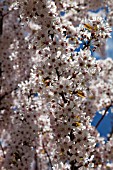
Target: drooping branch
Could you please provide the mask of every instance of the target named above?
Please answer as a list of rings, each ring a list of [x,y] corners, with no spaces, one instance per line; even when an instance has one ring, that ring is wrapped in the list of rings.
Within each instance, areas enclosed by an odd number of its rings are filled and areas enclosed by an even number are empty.
[[[47,151],[43,142],[43,148],[45,152],[47,155],[51,169],[52,170],[53,170],[53,166],[51,161],[50,156]]]

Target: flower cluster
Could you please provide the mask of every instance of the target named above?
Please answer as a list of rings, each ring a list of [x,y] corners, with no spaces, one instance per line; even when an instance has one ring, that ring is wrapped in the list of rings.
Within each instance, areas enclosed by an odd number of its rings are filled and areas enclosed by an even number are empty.
[[[100,66],[100,70],[101,69],[99,74],[97,78],[96,76],[96,79],[92,80],[92,82],[90,86],[90,90],[93,96],[92,97],[93,102],[97,108],[97,110],[102,110],[100,109],[105,108],[109,106],[110,104],[112,107],[113,103],[113,85],[112,81],[113,77],[113,60],[109,58],[105,59],[107,60],[101,60],[97,61],[99,66]]]
[[[100,17],[93,17],[87,16],[88,10],[96,8],[101,5],[101,1],[95,4],[94,2],[77,0],[76,3],[71,0],[51,1],[53,0],[18,0],[14,1],[2,0],[0,7],[0,30],[0,41],[2,65],[2,79],[1,97],[2,101],[1,106],[0,122],[1,128],[0,130],[1,136],[0,140],[3,141],[4,134],[8,134],[5,138],[6,143],[0,142],[0,155],[2,158],[0,161],[0,168],[7,170],[34,170],[41,169],[45,170],[49,167],[60,170],[68,169],[73,170],[78,168],[82,170],[87,169],[96,169],[100,170],[109,167],[108,162],[112,162],[112,150],[113,144],[111,138],[107,144],[104,143],[104,139],[101,138],[95,128],[91,126],[91,120],[97,110],[106,107],[110,107],[113,101],[112,80],[112,70],[113,64],[112,60],[108,59],[104,61],[96,61],[91,54],[90,47],[93,43],[93,49],[98,48],[101,44],[105,43],[105,41],[110,35],[111,30],[108,23]],[[76,49],[82,44],[80,51]],[[60,16],[64,9],[65,15]],[[109,7],[113,3],[109,0]]]

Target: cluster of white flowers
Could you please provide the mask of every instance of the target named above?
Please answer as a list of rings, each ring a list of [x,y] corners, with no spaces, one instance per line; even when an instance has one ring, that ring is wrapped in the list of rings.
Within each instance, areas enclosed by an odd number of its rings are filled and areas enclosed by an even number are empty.
[[[113,103],[113,81],[112,83],[113,77],[113,60],[109,58],[105,59],[107,60],[98,60],[97,62],[101,70],[97,78],[96,76],[96,79],[93,79],[90,86],[90,90],[93,96],[92,95],[94,105],[97,107],[97,110],[102,110],[100,109],[105,108],[111,105],[112,107]]]
[[[111,106],[113,101],[112,75],[113,61],[109,59],[100,61],[96,61],[91,55],[90,46],[92,43],[96,49],[110,36],[111,30],[108,23],[101,18],[87,16],[88,10],[97,8],[102,5],[100,0],[95,4],[94,2],[79,0],[75,2],[71,0],[63,0],[59,1],[55,0],[18,0],[14,1],[2,0],[0,7],[0,17],[2,17],[3,25],[1,25],[3,30],[0,36],[0,41],[2,65],[2,81],[1,96],[2,102],[1,106],[0,123],[1,127],[0,131],[1,135],[9,133],[7,136],[8,141],[4,148],[2,141],[1,143],[0,155],[2,158],[0,161],[0,168],[7,170],[45,170],[49,167],[56,170],[63,170],[68,169],[72,170],[77,169],[83,170],[90,169],[98,169],[99,170],[107,168],[108,162],[112,161],[112,150],[113,144],[111,139],[106,145],[104,139],[100,138],[98,133],[95,128],[90,125],[95,112],[103,107],[107,108]],[[83,46],[79,52],[76,51],[81,42]],[[60,16],[62,11],[66,12],[64,16]]]

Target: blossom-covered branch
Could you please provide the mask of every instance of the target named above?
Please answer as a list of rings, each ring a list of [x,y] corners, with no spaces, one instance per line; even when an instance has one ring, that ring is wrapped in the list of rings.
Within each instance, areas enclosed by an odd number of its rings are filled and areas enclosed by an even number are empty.
[[[4,141],[5,146],[1,151],[4,149],[5,157],[0,166],[1,169],[10,170],[14,169],[19,170],[45,170],[49,167],[54,170],[73,170],[77,169],[84,170],[107,169],[109,162],[113,162],[112,151],[113,143],[111,139],[105,145],[104,139],[100,137],[98,131],[90,124],[97,110],[101,113],[102,108],[106,108],[104,116],[112,104],[113,99],[112,82],[113,61],[109,59],[97,61],[92,55],[91,46],[93,46],[93,51],[98,49],[104,44],[111,33],[110,22],[108,15],[103,9],[100,16],[94,16],[88,11],[102,6],[105,10],[107,6],[112,9],[111,0],[107,1],[86,1],[77,0],[76,2],[71,0],[63,0],[59,1],[55,0],[18,0],[14,1],[2,0],[0,4],[0,53],[2,61],[1,95],[2,103],[1,101],[0,125],[1,141]],[[96,126],[96,128],[104,117],[103,116]],[[103,14],[108,16],[105,19]],[[2,16],[7,13],[4,17]]]

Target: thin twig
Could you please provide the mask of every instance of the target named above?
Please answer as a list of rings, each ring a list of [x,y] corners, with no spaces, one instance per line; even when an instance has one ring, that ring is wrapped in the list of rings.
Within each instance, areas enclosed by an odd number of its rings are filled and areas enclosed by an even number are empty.
[[[107,106],[103,115],[97,123],[95,127],[97,128],[100,124],[102,120],[103,120],[107,113],[107,112],[111,106],[110,104],[109,106]]]
[[[5,158],[4,147],[3,149],[2,145],[0,141],[0,145],[3,155],[4,159]]]
[[[37,160],[37,154],[35,149],[34,161],[35,160],[35,168],[33,169],[38,170],[38,163],[37,163],[39,161]],[[35,148],[36,149],[36,148]]]
[[[3,15],[1,10],[0,12],[0,35],[2,35],[3,31]]]
[[[55,68],[58,79],[59,81],[60,75],[60,74],[58,70],[58,68]]]
[[[45,152],[46,153],[49,160],[49,163],[51,167],[51,170],[53,170],[53,166],[49,155],[45,147],[45,146],[43,142],[43,148]]]
[[[85,46],[81,49],[84,50],[86,47],[87,49],[90,45],[90,41],[91,43],[90,39],[87,43],[85,41],[83,45]]]
[[[59,94],[61,95],[62,99],[64,102],[65,103],[67,103],[67,99],[66,99],[63,91],[60,93]]]

